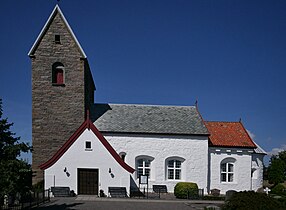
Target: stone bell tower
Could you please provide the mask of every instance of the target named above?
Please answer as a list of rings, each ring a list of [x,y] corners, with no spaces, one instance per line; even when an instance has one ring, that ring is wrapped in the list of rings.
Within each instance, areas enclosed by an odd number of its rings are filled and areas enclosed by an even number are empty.
[[[94,102],[94,96],[95,86],[86,56],[83,50],[58,5],[56,5],[47,21],[28,54],[31,59],[32,65],[32,142],[33,146],[32,161],[32,167],[35,172],[35,176],[33,179],[33,184],[43,180],[43,171],[39,170],[39,165],[51,158],[56,152],[68,139],[72,135],[85,119],[86,110],[91,109]]]

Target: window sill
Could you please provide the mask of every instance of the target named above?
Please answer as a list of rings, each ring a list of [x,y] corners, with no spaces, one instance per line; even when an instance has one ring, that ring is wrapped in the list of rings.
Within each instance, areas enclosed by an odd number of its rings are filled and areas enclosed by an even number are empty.
[[[52,86],[60,86],[65,87],[65,84],[62,84],[52,83]]]
[[[92,149],[87,149],[86,147],[85,151],[92,151]]]
[[[166,179],[166,181],[175,182],[181,181],[180,182],[185,180],[181,179]]]
[[[237,182],[221,182],[219,183],[229,185],[233,184],[237,184]]]
[[[148,182],[153,181],[155,181],[155,179],[148,177]],[[135,180],[139,182],[139,178],[135,178],[137,179]]]

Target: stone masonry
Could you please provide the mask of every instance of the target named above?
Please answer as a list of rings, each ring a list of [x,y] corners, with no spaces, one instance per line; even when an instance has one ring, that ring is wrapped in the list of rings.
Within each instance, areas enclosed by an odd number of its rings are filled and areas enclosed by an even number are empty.
[[[60,12],[56,10],[44,33],[35,49],[30,55],[32,62],[32,133],[33,151],[32,166],[35,176],[33,179],[33,184],[43,180],[43,171],[39,170],[39,165],[49,160],[77,129],[85,119],[86,111],[93,103],[93,95],[95,88],[94,84],[87,60],[83,57],[79,47],[69,30]],[[52,65],[56,62],[61,62],[64,66],[64,85],[54,85],[52,82]],[[55,35],[60,35],[60,43],[55,43]]]

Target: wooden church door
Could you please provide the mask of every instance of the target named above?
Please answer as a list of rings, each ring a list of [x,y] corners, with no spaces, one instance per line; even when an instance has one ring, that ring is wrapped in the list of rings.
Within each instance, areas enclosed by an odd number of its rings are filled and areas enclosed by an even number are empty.
[[[78,194],[94,195],[98,195],[98,169],[78,169]]]

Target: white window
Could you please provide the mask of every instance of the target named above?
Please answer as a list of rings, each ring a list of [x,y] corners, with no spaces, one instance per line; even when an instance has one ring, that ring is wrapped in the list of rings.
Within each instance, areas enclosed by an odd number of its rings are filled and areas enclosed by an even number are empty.
[[[234,182],[234,165],[235,159],[231,158],[228,158],[224,160],[221,163],[221,182],[225,182],[229,183]]]
[[[167,165],[167,178],[170,180],[181,180],[181,169],[182,161],[174,159],[175,160],[168,160]]]
[[[141,177],[139,176],[142,175],[147,175],[149,179],[151,175],[151,163],[153,159],[154,158],[140,157],[142,158],[137,158],[136,162],[137,168],[137,178]]]

